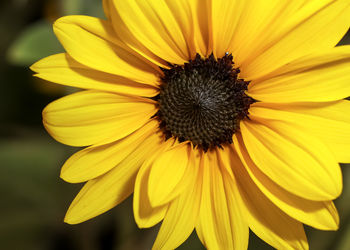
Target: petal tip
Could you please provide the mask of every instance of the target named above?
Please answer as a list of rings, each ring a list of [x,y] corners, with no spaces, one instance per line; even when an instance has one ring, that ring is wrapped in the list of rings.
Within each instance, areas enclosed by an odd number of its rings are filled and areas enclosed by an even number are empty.
[[[65,216],[64,218],[64,222],[68,224],[73,225],[81,223],[82,221],[77,220],[77,219],[70,215],[70,212],[68,211]]]
[[[71,183],[80,183],[89,181],[91,178],[90,179],[88,175],[83,176],[85,175],[79,174],[82,172],[78,172],[71,169],[70,166],[65,163],[62,167],[60,173],[60,178],[66,182]]]
[[[67,174],[67,172],[63,170],[63,172],[61,169],[60,178],[66,182],[73,183],[78,183],[80,182],[71,177],[72,176],[68,174],[70,173]]]
[[[38,73],[38,68],[37,70],[38,66],[37,68],[38,62],[36,62],[34,63],[30,66],[29,67],[30,70],[36,73]],[[33,75],[36,76],[37,76],[37,74]]]

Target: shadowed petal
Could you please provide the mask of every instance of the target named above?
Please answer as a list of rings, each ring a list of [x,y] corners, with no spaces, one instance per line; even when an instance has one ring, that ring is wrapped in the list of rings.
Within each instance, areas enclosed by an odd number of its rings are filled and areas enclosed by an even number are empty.
[[[136,175],[139,169],[145,160],[152,155],[156,153],[162,143],[159,139],[158,135],[152,135],[147,139],[134,151],[114,168],[103,176],[94,179],[87,182],[73,201],[68,210],[65,218],[65,222],[71,224],[76,224],[82,222],[99,215],[107,211],[120,203],[133,192]]]
[[[140,57],[134,55],[117,39],[111,24],[104,20],[86,16],[67,16],[59,19],[54,23],[54,32],[69,55],[73,57],[76,61],[89,67],[100,71],[125,77],[133,80],[137,82],[149,82],[154,83],[158,81],[158,72],[145,60],[141,60]]]
[[[241,136],[238,134],[234,140],[234,146],[243,164],[238,164],[234,166],[236,173],[242,181],[244,183],[254,181],[255,185],[277,206],[288,215],[303,223],[322,230],[334,230],[338,229],[339,223],[339,216],[333,202],[329,201],[314,201],[303,199],[284,190],[265,175],[253,162],[250,158],[244,146]]]
[[[155,112],[154,104],[150,101],[145,99],[118,95],[114,94],[88,90],[69,95],[50,103],[43,111],[43,122],[50,135],[60,142],[66,144],[74,146],[86,146],[94,144],[104,145],[120,139],[130,134],[145,124]]]
[[[84,149],[74,154],[66,161],[61,170],[61,178],[68,182],[78,183],[79,182],[84,182],[97,177],[107,172],[116,166],[131,153],[144,142],[144,140],[157,131],[158,122],[153,120],[148,123],[130,135],[120,140],[109,144],[98,146],[92,146]]]
[[[342,101],[319,103],[295,103],[291,104],[257,103],[251,106],[249,114],[257,119],[274,120],[282,121],[302,130],[314,135],[323,141],[333,153],[338,162],[350,162],[350,116],[348,115],[350,108],[350,102],[346,100],[340,100]]]
[[[275,30],[266,37],[265,41],[259,46],[261,48],[240,64],[242,77],[248,80],[256,79],[265,75],[288,63],[305,55],[331,48],[339,42],[349,29],[350,15],[350,2],[347,0],[310,0],[301,5],[299,8],[286,18],[278,21],[274,20],[278,25]],[[258,44],[260,42],[253,40]]]
[[[258,167],[263,172],[276,183],[290,192],[303,198],[318,201],[332,200],[339,196],[342,190],[342,177],[340,168],[333,155],[325,145],[315,137],[306,133],[301,130],[283,122],[274,121],[270,121],[266,124],[259,121],[259,123],[252,118],[252,121],[241,121],[241,131],[245,147],[251,158]]]
[[[192,158],[189,167],[193,168],[195,171],[192,181],[185,191],[180,194],[177,198],[170,202],[169,206],[155,242],[152,249],[175,249],[185,241],[191,234],[197,222],[201,198],[202,181],[201,172],[202,172],[200,168],[198,168],[200,157],[198,154]]]
[[[255,99],[266,102],[288,103],[291,102],[325,102],[344,99],[350,95],[350,84],[348,84],[350,80],[350,46],[343,46],[335,48],[302,58],[283,67],[272,73],[264,79],[260,81],[253,81],[248,87],[248,94]]]
[[[302,223],[299,222],[293,219],[284,213],[264,196],[264,195],[250,178],[244,178],[236,167],[242,164],[235,152],[232,156],[232,167],[237,180],[237,184],[238,190],[234,190],[236,194],[242,197],[244,207],[241,211],[245,211],[244,216],[250,228],[256,235],[276,249],[308,249],[308,244]]]
[[[65,85],[86,89],[92,89],[123,94],[139,96],[155,96],[159,91],[156,82],[145,82],[144,79],[140,79],[141,83],[136,82],[124,77],[119,76],[92,69],[76,61],[66,53],[58,54],[47,57],[37,62],[31,66],[31,69],[38,74],[33,75],[45,80]]]

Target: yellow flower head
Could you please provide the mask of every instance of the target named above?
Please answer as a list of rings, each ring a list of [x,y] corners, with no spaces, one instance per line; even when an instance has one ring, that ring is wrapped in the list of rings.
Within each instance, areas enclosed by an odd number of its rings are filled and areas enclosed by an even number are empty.
[[[278,249],[307,249],[308,245],[302,223],[323,230],[334,230],[338,228],[339,218],[332,201],[340,195],[342,188],[342,177],[338,162],[350,162],[350,103],[343,99],[350,95],[350,46],[334,47],[350,27],[350,0],[142,0],[104,0],[105,20],[84,16],[67,16],[55,21],[54,31],[67,52],[43,59],[31,67],[38,77],[61,84],[87,89],[60,99],[48,105],[43,112],[43,122],[48,132],[58,141],[71,146],[88,146],[69,158],[62,168],[61,177],[70,183],[87,182],[70,206],[64,221],[71,224],[80,223],[107,211],[117,205],[133,193],[134,216],[139,227],[150,227],[163,221],[154,244],[154,249],[174,249],[184,242],[195,228],[202,243],[209,249],[247,249],[249,228],[264,241]]]

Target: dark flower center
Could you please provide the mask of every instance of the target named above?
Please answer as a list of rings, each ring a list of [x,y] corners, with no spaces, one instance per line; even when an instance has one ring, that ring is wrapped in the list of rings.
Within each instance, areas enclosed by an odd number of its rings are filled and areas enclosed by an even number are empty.
[[[238,78],[239,69],[233,68],[233,56],[227,53],[224,57],[217,59],[212,55],[204,59],[197,54],[196,58],[183,65],[171,65],[170,69],[162,69],[164,75],[160,89],[160,94],[153,99],[158,101],[159,109],[156,115],[160,122],[160,126],[167,138],[174,137],[181,141],[191,141],[194,146],[201,148],[205,151],[212,148],[219,147],[226,143],[232,143],[232,136],[239,128],[239,122],[247,116],[249,107],[253,100],[245,94],[249,82],[243,80]]]

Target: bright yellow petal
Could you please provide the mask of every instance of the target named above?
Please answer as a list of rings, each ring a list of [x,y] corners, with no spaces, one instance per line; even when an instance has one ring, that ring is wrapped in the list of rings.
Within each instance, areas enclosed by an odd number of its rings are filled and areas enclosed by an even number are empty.
[[[141,145],[114,168],[104,175],[95,179],[88,181],[73,201],[68,210],[65,218],[65,222],[71,224],[76,224],[88,220],[105,212],[117,205],[130,195],[133,192],[136,175],[140,167],[146,159],[157,152],[161,146],[163,142],[158,135],[152,135],[144,141]]]
[[[211,201],[212,197],[210,193],[210,175],[209,171],[211,167],[209,161],[207,154],[203,154],[201,160],[200,164],[199,166],[202,172],[202,196],[198,221],[196,227],[196,231],[199,238],[202,244],[208,249],[219,249],[219,245],[218,240],[216,235],[214,223],[212,217],[214,216],[213,214]]]
[[[241,246],[247,246],[248,242],[248,228],[242,219],[241,212],[233,194],[228,192],[232,190],[233,178],[226,176],[221,172],[225,170],[221,168],[215,154],[203,155],[203,177],[202,198],[198,223],[197,228],[197,232],[203,243],[208,249],[242,249]],[[237,204],[228,204],[233,201]],[[230,182],[227,178],[231,178]]]
[[[257,52],[247,60],[241,64],[241,76],[246,79],[250,80],[259,78],[271,72],[285,64],[310,53],[321,51],[335,46],[345,34],[349,28],[350,18],[350,4],[348,0],[311,0],[306,3],[294,13],[283,21],[279,22],[274,34],[270,34],[260,52]]]
[[[157,153],[150,156],[144,163],[140,169],[138,173],[136,178],[133,199],[133,205],[134,217],[137,224],[140,228],[146,228],[151,227],[160,222],[164,217],[168,208],[168,204],[161,206],[156,207],[152,207],[148,195],[148,183],[150,171],[154,159],[158,157],[162,153],[170,148],[174,142],[171,138],[165,142],[159,142],[163,144],[161,144],[160,148]],[[162,137],[159,139],[163,139]]]
[[[221,0],[212,0],[212,22],[213,44],[213,52],[216,57],[220,58],[224,56],[226,52],[232,53],[230,46],[232,43],[233,36],[236,34],[236,30],[240,16],[242,15],[243,7],[247,4],[246,1],[232,0],[233,1]]]
[[[326,146],[312,135],[307,134],[291,125],[276,121],[244,122],[241,125],[244,142],[251,157],[260,169],[277,183],[291,192],[307,199],[316,200],[328,200],[336,198],[340,194],[342,187],[342,181],[340,168],[334,157]],[[249,116],[255,121],[255,117]]]
[[[227,22],[228,27],[226,31],[227,34],[226,41],[220,39],[217,44],[227,44],[226,48],[228,52],[233,53],[236,65],[239,66],[243,63],[249,60],[251,56],[255,56],[261,53],[261,47],[265,47],[267,42],[271,41],[277,28],[290,17],[301,4],[301,1],[260,0],[230,1],[221,1],[218,2],[223,2],[227,4],[233,4],[231,13],[227,13],[230,22]],[[220,14],[226,10],[224,9],[218,9],[216,19],[220,19]],[[221,22],[225,22],[224,18]]]
[[[129,52],[127,48],[118,40],[110,23],[101,19],[85,16],[67,16],[57,20],[54,24],[54,32],[69,55],[73,57],[76,61],[89,67],[100,71],[125,77],[135,81],[143,83],[147,82],[154,83],[159,80],[158,73],[153,67],[143,60]]]
[[[232,149],[229,147],[224,147],[224,150],[217,150],[221,152],[218,155],[218,160],[220,163],[220,167],[224,183],[229,215],[230,215],[230,222],[232,230],[233,245],[233,249],[247,249],[248,245],[249,237],[249,228],[247,223],[244,218],[244,212],[241,210],[245,208],[244,207],[240,195],[237,195],[238,189],[235,177],[233,176],[232,169],[236,165],[232,161]]]
[[[350,46],[340,46],[324,52],[302,58],[287,65],[278,70],[264,80],[252,82],[248,87],[248,94],[255,99],[266,102],[276,102],[280,103],[297,102],[319,102],[339,100],[350,96],[350,84],[348,84],[350,80]]]
[[[43,122],[48,132],[59,142],[74,146],[85,146],[95,144],[107,144],[122,138],[130,134],[145,124],[155,112],[154,104],[146,99],[129,97],[120,95],[95,91],[82,91],[59,99],[49,104],[43,111]]]
[[[180,27],[187,44],[189,52],[188,51],[189,58],[187,59],[194,58],[197,52],[195,47],[194,38],[194,22],[192,14],[193,1],[183,0],[179,0],[175,1],[171,0],[165,0],[165,1],[177,22],[179,26]]]
[[[241,211],[245,211],[244,216],[248,223],[250,228],[256,235],[276,249],[308,249],[308,245],[302,223],[299,222],[293,219],[284,213],[277,207],[267,199],[263,193],[259,189],[251,180],[250,178],[244,179],[237,167],[242,164],[237,154],[235,152],[232,156],[233,167],[234,173],[237,178],[237,182],[238,192],[241,196],[244,208]]]
[[[176,18],[167,4],[166,1],[150,0],[146,1],[138,1],[132,0],[118,1],[114,0],[114,5],[125,26],[133,35],[137,39],[142,42],[143,45],[152,52],[168,62],[178,64],[182,64],[190,58],[189,49],[187,45],[186,38]],[[117,31],[119,27],[115,27]],[[123,38],[120,34],[120,38],[123,39]]]
[[[165,68],[169,67],[168,66],[167,62],[162,59],[157,55],[152,52],[143,45],[142,42],[137,39],[130,30],[126,27],[114,5],[113,0],[105,0],[106,4],[109,8],[108,10],[110,13],[110,20],[114,28],[115,33],[119,40],[123,42],[123,44],[133,51],[134,54],[140,57],[145,58],[150,62],[152,62],[155,66],[159,66]]]
[[[234,166],[238,178],[242,180],[243,183],[252,182],[252,179],[256,185],[274,204],[291,217],[305,224],[323,230],[336,230],[339,225],[339,216],[333,202],[329,201],[322,202],[307,200],[294,195],[288,192],[283,189],[270,179],[253,163],[245,149],[241,135],[237,134],[234,138],[234,142],[233,144],[243,164],[238,164]]]
[[[136,131],[132,134],[122,139],[112,143],[100,146],[94,146],[86,148],[74,154],[66,161],[61,170],[61,178],[68,182],[74,183],[83,182],[93,179],[107,172],[111,169],[116,166],[140,145],[143,141],[157,130],[159,125],[157,121],[153,120]]]
[[[315,137],[291,125],[276,121],[270,121],[265,123],[255,121],[256,119],[251,116],[252,121],[245,121],[241,122],[241,131],[244,143],[251,158],[258,168],[276,183],[290,192],[303,198],[316,201],[332,200],[339,196],[342,190],[342,178],[340,168],[336,161],[334,156],[324,144]]]
[[[155,242],[152,249],[162,249],[166,250],[171,249],[175,249],[185,241],[189,237],[193,230],[197,222],[201,198],[202,181],[201,172],[199,168],[199,156],[197,153],[196,159],[190,163],[197,173],[196,173],[192,183],[188,186],[186,190],[174,200],[170,202],[169,206]]]
[[[212,53],[213,49],[213,41],[212,22],[212,18],[211,8],[212,0],[192,0],[188,2],[191,6],[193,19],[194,31],[194,41],[197,54],[198,52],[202,56],[207,57]]]
[[[261,119],[279,120],[282,121],[287,122],[302,130],[308,130],[308,133],[315,135],[325,143],[334,154],[337,161],[345,163],[350,161],[350,116],[348,115],[350,108],[350,102],[345,100],[326,103],[304,103],[284,104],[262,103],[257,103],[251,106],[250,110],[250,114]]]
[[[77,62],[67,54],[62,53],[47,57],[35,63],[30,69],[38,73],[34,75],[45,80],[65,85],[86,89],[92,89],[123,94],[152,97],[158,94],[158,89],[155,82],[138,83],[127,78],[122,77],[106,73],[89,68]]]
[[[177,145],[159,156],[153,163],[150,172],[148,184],[148,195],[152,206],[155,207],[169,202],[179,195],[194,181],[196,170],[194,165],[189,163],[193,160],[194,155],[190,144],[184,142],[183,144]]]
[[[225,172],[233,179],[234,179],[234,176],[231,167],[231,151],[230,147],[224,146],[223,149],[218,149],[216,150],[218,162],[219,162],[220,166],[223,170]]]

